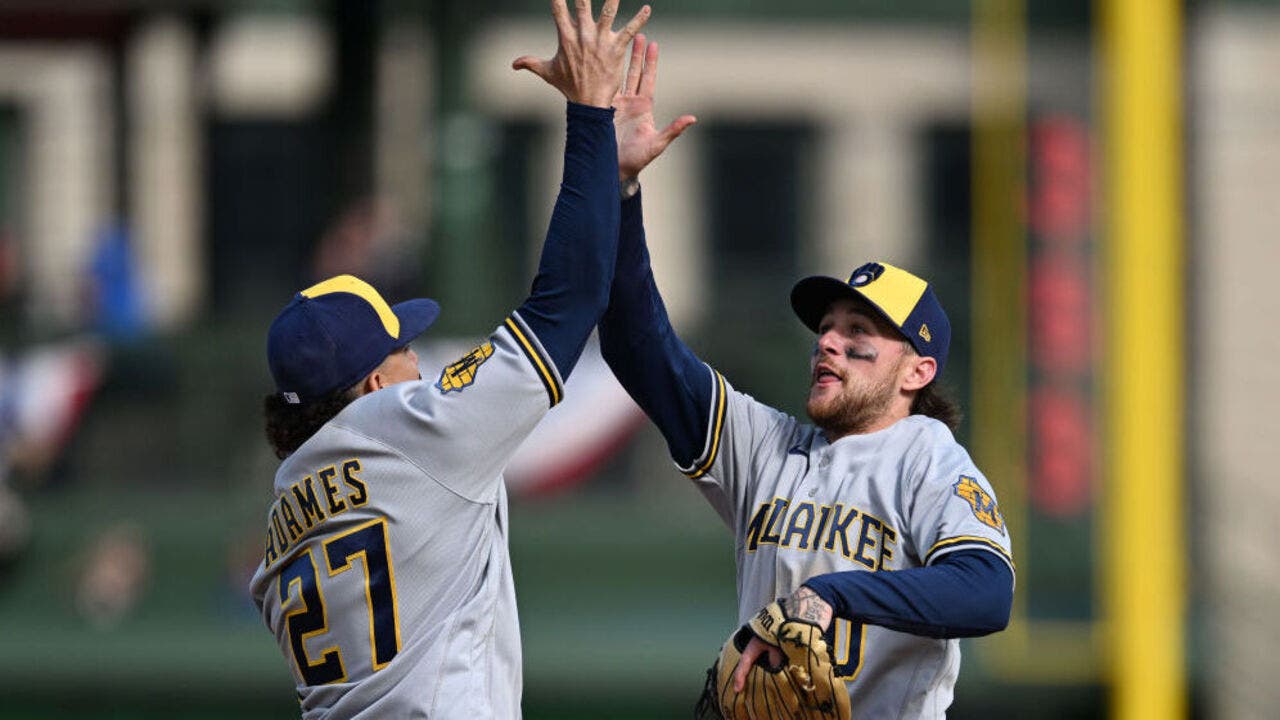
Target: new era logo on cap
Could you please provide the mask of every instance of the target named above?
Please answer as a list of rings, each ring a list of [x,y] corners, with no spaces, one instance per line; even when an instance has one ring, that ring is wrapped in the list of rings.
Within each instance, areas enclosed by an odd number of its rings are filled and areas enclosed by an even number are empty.
[[[847,282],[827,276],[814,276],[803,279],[794,286],[791,295],[793,310],[814,333],[831,303],[840,298],[856,298],[865,301],[896,327],[920,355],[934,358],[937,362],[937,374],[941,375],[946,362],[950,337],[950,323],[932,289],[926,281],[902,269],[887,263],[869,262],[851,272]]]

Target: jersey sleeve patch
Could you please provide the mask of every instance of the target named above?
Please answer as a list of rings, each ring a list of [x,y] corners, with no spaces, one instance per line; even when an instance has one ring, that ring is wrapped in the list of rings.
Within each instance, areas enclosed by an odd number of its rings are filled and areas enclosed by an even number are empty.
[[[723,428],[726,409],[726,394],[724,377],[718,372],[711,369],[713,375],[712,392],[708,425],[708,434],[702,455],[687,467],[679,467],[680,471],[693,480],[706,474],[714,464],[717,457]]]
[[[517,345],[533,367],[543,384],[548,396],[550,406],[554,408],[563,398],[563,387],[553,364],[540,345],[532,340],[533,334],[521,320],[518,315],[514,313],[505,319],[504,325],[515,339]]]
[[[443,393],[458,392],[474,383],[478,371],[481,365],[493,355],[494,349],[491,342],[485,342],[469,352],[460,359],[444,368],[435,386]]]
[[[985,491],[977,481],[972,477],[960,475],[958,479],[952,486],[955,495],[966,501],[970,507],[974,515],[979,521],[1004,535],[1006,534],[1003,518],[993,497]]]

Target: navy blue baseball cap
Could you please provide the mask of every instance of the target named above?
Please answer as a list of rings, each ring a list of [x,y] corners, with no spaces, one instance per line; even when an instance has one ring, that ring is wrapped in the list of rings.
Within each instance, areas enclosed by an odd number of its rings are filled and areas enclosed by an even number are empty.
[[[950,322],[935,294],[926,281],[902,269],[886,263],[870,262],[855,269],[847,281],[825,276],[811,276],[798,281],[791,291],[792,308],[806,326],[816,333],[822,318],[833,301],[844,297],[866,302],[898,330],[920,355],[934,358],[937,363],[936,377],[941,375],[946,363],[951,333]]]
[[[268,363],[280,396],[291,404],[307,403],[354,385],[375,369],[393,352],[404,347],[430,327],[439,314],[439,305],[432,299],[414,299],[390,306],[372,286],[353,275],[338,275],[299,292],[270,325],[267,344]]]

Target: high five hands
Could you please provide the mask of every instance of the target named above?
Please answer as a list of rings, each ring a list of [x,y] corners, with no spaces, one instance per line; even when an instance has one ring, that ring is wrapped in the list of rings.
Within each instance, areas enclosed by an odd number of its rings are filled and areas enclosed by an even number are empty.
[[[651,10],[648,5],[643,6],[621,31],[613,32],[612,27],[618,8],[619,0],[604,0],[598,20],[592,18],[591,0],[574,0],[575,12],[571,14],[566,5],[566,0],[551,0],[552,14],[557,29],[559,44],[556,54],[548,60],[527,55],[517,58],[511,66],[516,70],[529,70],[560,91],[571,102],[599,107],[609,107],[621,85],[623,64],[629,44],[650,17]]]
[[[633,40],[629,68],[621,89],[613,99],[618,150],[619,174],[621,180],[637,177],[641,170],[661,154],[669,144],[697,120],[693,115],[681,115],[660,132],[656,128],[653,114],[654,94],[658,65],[658,46],[656,42],[647,42],[644,34],[637,34]]]

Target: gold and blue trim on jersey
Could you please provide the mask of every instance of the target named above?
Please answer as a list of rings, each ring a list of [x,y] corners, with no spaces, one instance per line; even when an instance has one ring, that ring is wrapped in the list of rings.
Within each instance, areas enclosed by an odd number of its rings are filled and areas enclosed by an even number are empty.
[[[756,552],[758,548],[769,545],[813,552],[827,552],[860,565],[871,571],[886,569],[897,553],[898,531],[886,521],[855,506],[842,503],[822,504],[810,500],[796,501],[786,497],[776,496],[770,501],[760,503],[745,528],[741,541],[748,554]]]
[[[836,617],[829,632],[833,666],[836,676],[848,683],[856,679],[864,665],[867,630],[867,625]]]
[[[708,472],[714,464],[717,458],[723,429],[727,402],[726,384],[723,375],[711,368],[712,377],[712,395],[710,405],[711,411],[708,424],[708,435],[703,454],[689,466],[678,468],[691,479],[700,478]]]
[[[999,543],[989,538],[978,536],[957,536],[937,541],[927,552],[923,560],[925,565],[929,565],[938,557],[946,552],[962,549],[980,549],[994,552],[999,556],[1016,572],[1016,567],[1010,553]]]
[[[551,407],[557,405],[563,398],[563,388],[556,373],[554,364],[537,343],[531,340],[535,337],[520,318],[518,314],[513,313],[505,319],[504,325],[514,338],[518,346],[535,370],[547,393]]]
[[[282,623],[289,637],[291,653],[297,675],[305,685],[314,686],[347,681],[348,675],[339,646],[335,643],[319,651],[320,659],[314,660],[306,647],[311,638],[327,636],[330,631],[323,588],[318,581],[318,569],[312,549],[307,547],[281,567],[277,581]]]
[[[374,673],[387,666],[400,652],[402,645],[394,567],[388,533],[387,517],[379,517],[361,524],[324,541],[323,548],[327,563],[328,577],[332,578],[358,565],[363,566],[362,580],[367,611],[371,664]]]

